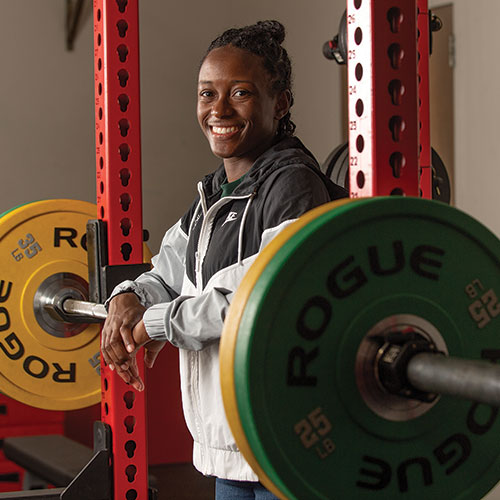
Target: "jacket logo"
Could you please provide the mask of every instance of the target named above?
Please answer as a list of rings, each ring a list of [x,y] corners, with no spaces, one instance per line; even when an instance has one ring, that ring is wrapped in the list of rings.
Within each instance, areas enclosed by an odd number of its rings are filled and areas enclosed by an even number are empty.
[[[229,212],[226,219],[222,225],[221,227],[222,227],[228,222],[229,222],[233,221],[237,219],[237,212]]]

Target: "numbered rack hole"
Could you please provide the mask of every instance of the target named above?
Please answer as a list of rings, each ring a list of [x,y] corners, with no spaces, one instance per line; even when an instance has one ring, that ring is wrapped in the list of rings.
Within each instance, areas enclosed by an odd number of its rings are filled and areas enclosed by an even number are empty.
[[[101,180],[99,187],[101,195],[102,194],[104,193],[104,184]]]
[[[108,415],[109,413],[109,408],[107,403],[104,404],[104,409],[105,415]]]
[[[364,187],[365,183],[365,176],[363,172],[361,171],[360,170],[356,176],[356,182],[359,189],[361,189]]]
[[[120,69],[117,74],[119,81],[119,83],[122,88],[126,87],[129,77],[129,72],[124,69]]]
[[[355,76],[358,81],[359,81],[362,79],[363,75],[363,68],[362,64],[358,63],[355,68]]]
[[[129,104],[129,99],[128,95],[124,94],[121,94],[118,98],[119,108],[120,106],[120,111],[125,112],[126,112]]]
[[[358,45],[360,45],[362,41],[363,35],[362,29],[358,27],[355,31],[354,36],[355,43]]]
[[[122,193],[120,196],[120,203],[123,211],[126,212],[129,210],[130,205],[131,201],[131,197],[130,194],[126,193]]]
[[[120,253],[121,251],[124,260],[127,261],[130,259],[130,256],[132,252],[132,247],[130,243],[123,243],[120,248]]]
[[[126,500],[136,500],[138,495],[137,496],[137,492],[135,489],[131,489],[127,491],[126,496]]]
[[[395,105],[401,105],[402,101],[402,98],[405,93],[405,88],[400,79],[394,79],[390,81],[388,87],[388,91],[390,95],[392,104]]]
[[[97,11],[97,21],[100,22],[101,20],[101,11],[99,8]]]
[[[360,8],[362,4],[362,0],[354,0],[354,5],[356,9],[359,9]]]
[[[395,34],[399,33],[404,17],[401,10],[397,7],[393,7],[387,11],[387,20],[388,20],[391,32]]]
[[[124,446],[128,459],[133,458],[136,449],[136,445],[135,441],[131,440],[130,440],[126,442]]]
[[[130,146],[126,143],[122,143],[119,147],[119,153],[122,161],[125,162],[127,161],[130,153]]]
[[[361,153],[364,149],[364,138],[362,135],[358,135],[356,141],[356,148],[359,153]]]
[[[108,389],[108,382],[107,378],[104,378],[104,387],[105,393]]]
[[[403,189],[398,187],[399,188],[394,188],[390,193],[391,196],[405,196]]]
[[[389,129],[391,133],[392,139],[394,142],[398,142],[401,140],[401,136],[406,127],[406,124],[402,117],[398,115],[395,115],[390,118],[389,123]]]
[[[131,227],[131,224],[130,219],[126,218],[123,218],[120,222],[120,228],[122,232],[122,235],[126,237],[129,236]]]
[[[131,409],[133,406],[135,399],[135,395],[132,391],[128,391],[124,394],[123,398],[127,409]]]
[[[357,116],[360,117],[363,115],[364,109],[364,104],[362,99],[358,99],[355,106]]]
[[[135,417],[131,415],[130,415],[126,417],[124,421],[124,425],[128,434],[132,433],[134,429],[136,421]]]
[[[406,159],[404,155],[400,152],[395,152],[391,154],[389,161],[390,164],[393,172],[393,176],[396,178],[400,178],[402,171],[406,164]]]
[[[401,64],[404,57],[404,51],[401,47],[399,43],[394,43],[389,46],[388,51],[388,56],[390,60],[390,64],[393,69],[398,70],[401,68]]]
[[[102,60],[100,57],[98,60],[98,64],[97,64],[99,72],[102,68]]]
[[[126,35],[128,28],[128,23],[123,19],[122,19],[118,21],[116,26],[117,26],[119,36],[123,39]]]
[[[120,44],[117,49],[118,55],[120,62],[125,63],[128,55],[129,53],[128,47],[124,44]]]
[[[104,165],[104,161],[103,157],[100,157],[99,159],[99,163],[100,169],[103,169]]]
[[[130,123],[127,119],[123,118],[124,119],[119,120],[119,125],[120,133],[122,137],[126,137],[130,128]]]
[[[135,476],[137,472],[137,468],[133,465],[128,465],[125,470],[125,475],[126,473],[127,478],[130,483],[134,481],[135,480]]]

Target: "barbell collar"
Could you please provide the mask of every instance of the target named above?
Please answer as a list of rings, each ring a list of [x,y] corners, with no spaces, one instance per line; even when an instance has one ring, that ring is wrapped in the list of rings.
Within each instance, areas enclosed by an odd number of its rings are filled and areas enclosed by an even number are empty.
[[[500,407],[500,366],[493,363],[449,357],[433,353],[418,353],[408,362],[407,374],[408,380],[416,389],[426,392],[452,396]]]

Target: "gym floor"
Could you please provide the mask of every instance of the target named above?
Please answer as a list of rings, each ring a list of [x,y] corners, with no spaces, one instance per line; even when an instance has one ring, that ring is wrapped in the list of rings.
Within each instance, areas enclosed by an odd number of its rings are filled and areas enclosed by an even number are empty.
[[[213,478],[205,477],[196,470],[190,462],[185,464],[174,464],[150,466],[149,470],[156,482],[155,486],[158,491],[158,500],[214,500],[215,482]]]

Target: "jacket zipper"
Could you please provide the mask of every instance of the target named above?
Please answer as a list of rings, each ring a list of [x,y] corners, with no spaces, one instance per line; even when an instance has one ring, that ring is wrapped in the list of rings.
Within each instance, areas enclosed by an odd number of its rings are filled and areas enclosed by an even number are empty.
[[[214,220],[217,213],[220,208],[230,201],[237,199],[246,199],[254,196],[254,193],[242,196],[229,196],[222,198],[215,203],[207,211],[206,206],[205,195],[200,182],[197,187],[202,201],[203,215],[203,219],[198,240],[197,248],[195,254],[196,289],[198,293],[202,293],[203,289],[202,267],[205,256],[208,249],[208,245]]]

